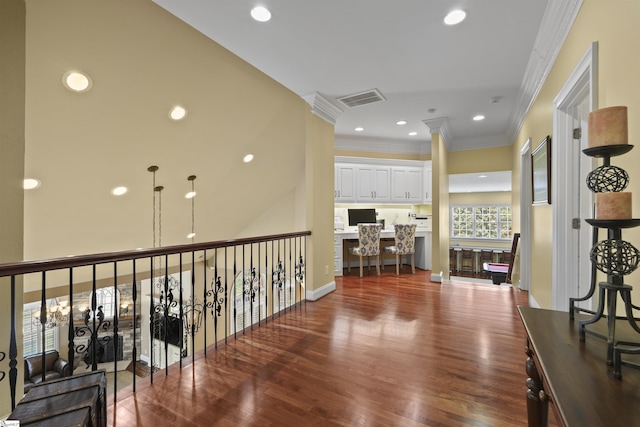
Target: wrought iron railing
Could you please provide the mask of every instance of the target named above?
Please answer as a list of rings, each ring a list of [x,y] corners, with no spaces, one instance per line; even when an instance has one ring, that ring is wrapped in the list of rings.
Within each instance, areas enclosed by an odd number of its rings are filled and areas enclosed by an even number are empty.
[[[6,286],[10,286],[11,322],[2,324],[0,328],[9,328],[9,343],[0,343],[0,387],[9,387],[12,410],[23,395],[23,390],[17,390],[17,379],[25,365],[18,360],[19,332],[24,325],[37,328],[36,340],[40,345],[37,354],[42,356],[42,377],[37,379],[45,381],[45,345],[51,331],[56,332],[59,350],[63,348],[66,334],[66,352],[59,351],[72,364],[73,372],[105,368],[109,372],[123,372],[123,361],[131,361],[125,370],[131,374],[126,383],[134,393],[138,381],[151,381],[162,370],[167,376],[171,364],[194,363],[196,353],[217,348],[219,343],[263,324],[306,301],[305,266],[308,231],[230,240],[5,264],[0,264],[1,295],[10,295]],[[15,303],[20,282],[24,288],[24,303],[38,306],[33,317]],[[116,402],[119,374],[108,377],[109,390]],[[23,313],[23,325],[18,324],[19,313]]]

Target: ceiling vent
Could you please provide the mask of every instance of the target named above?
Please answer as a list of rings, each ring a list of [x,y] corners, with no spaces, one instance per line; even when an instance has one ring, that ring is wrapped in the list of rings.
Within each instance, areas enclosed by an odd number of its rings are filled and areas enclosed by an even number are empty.
[[[364,92],[349,95],[342,97],[336,98],[341,102],[348,107],[351,108],[368,104],[382,101],[386,100],[382,94],[376,89],[372,89]]]

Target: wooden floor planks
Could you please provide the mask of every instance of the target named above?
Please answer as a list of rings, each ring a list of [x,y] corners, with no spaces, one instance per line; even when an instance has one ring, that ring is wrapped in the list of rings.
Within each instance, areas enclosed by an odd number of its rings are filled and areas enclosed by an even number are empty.
[[[427,426],[440,427],[471,426],[526,426],[524,330],[516,310],[517,305],[527,305],[528,294],[511,287],[454,282],[443,285],[429,282],[430,272],[418,270],[413,276],[406,267],[401,276],[386,270],[380,277],[373,275],[336,277],[337,290],[316,302],[311,302],[243,335],[180,370],[176,369],[167,376],[156,374],[152,385],[140,387],[137,393],[110,404],[108,410],[109,425],[117,426]]]

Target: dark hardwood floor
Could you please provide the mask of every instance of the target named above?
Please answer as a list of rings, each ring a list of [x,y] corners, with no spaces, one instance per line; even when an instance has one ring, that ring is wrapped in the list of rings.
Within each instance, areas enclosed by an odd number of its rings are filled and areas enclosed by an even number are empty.
[[[360,278],[355,274],[336,278],[337,291],[316,302],[310,302],[264,326],[242,335],[180,370],[175,368],[168,376],[156,375],[152,385],[138,385],[138,392],[108,405],[108,422],[114,426],[430,426],[437,427],[472,426],[526,426],[524,330],[515,307],[527,304],[527,293],[507,286],[453,282],[442,285],[428,281],[430,272],[417,270],[414,276],[406,265],[401,275],[396,277],[394,269],[386,269],[379,278],[374,274]]]

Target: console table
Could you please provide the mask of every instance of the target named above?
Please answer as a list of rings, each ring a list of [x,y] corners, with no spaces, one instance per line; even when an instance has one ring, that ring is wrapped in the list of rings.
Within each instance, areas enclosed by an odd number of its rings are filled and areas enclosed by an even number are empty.
[[[576,321],[570,321],[569,313],[528,307],[518,307],[527,335],[525,351],[528,356],[526,363],[526,371],[528,375],[526,396],[529,427],[548,426],[548,407],[550,402],[560,426],[590,427],[613,426],[640,426],[640,371],[632,369],[626,370],[621,380],[613,378],[613,367],[606,365],[606,342],[595,340],[579,341],[579,321],[591,316],[576,315]],[[638,333],[620,325],[617,337],[623,339]],[[607,326],[604,318],[589,327],[600,328],[606,333]]]

